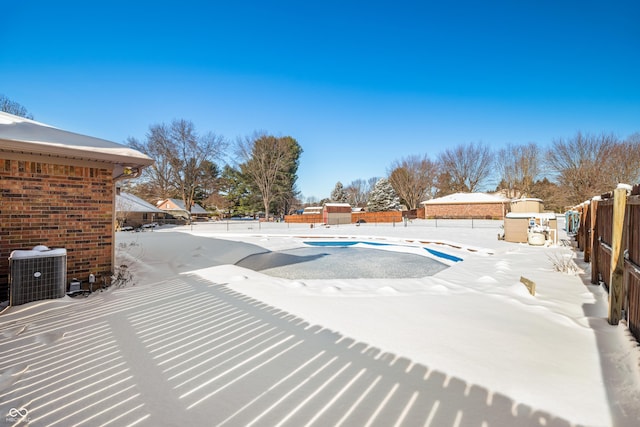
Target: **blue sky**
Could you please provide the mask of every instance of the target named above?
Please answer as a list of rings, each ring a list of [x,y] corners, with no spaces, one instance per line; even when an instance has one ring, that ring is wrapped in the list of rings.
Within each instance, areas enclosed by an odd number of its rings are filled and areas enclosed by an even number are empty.
[[[498,149],[508,143],[535,142],[546,148],[554,139],[572,137],[576,132],[613,133],[623,138],[640,131],[640,3],[634,0],[583,1],[345,1],[137,1],[85,2],[87,1],[11,2],[2,6],[0,32],[0,93],[25,106],[40,121],[69,130],[122,143],[130,136],[143,139],[150,125],[182,118],[193,121],[200,132],[214,131],[232,141],[258,130],[295,137],[303,148],[298,185],[304,197],[326,198],[337,183],[386,175],[392,162],[412,154],[427,154],[434,159],[445,147],[480,141]]]

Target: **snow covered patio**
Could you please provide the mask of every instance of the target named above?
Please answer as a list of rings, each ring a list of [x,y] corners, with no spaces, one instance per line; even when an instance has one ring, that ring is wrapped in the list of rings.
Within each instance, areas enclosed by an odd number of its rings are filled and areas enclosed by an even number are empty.
[[[553,271],[552,259],[572,254],[568,247],[544,248],[498,241],[495,223],[471,227],[433,227],[429,221],[415,221],[407,227],[353,225],[313,229],[277,224],[245,224],[228,232],[223,224],[206,224],[141,233],[117,233],[121,259],[134,271],[137,285],[95,293],[88,298],[49,300],[11,308],[0,316],[0,408],[9,420],[26,415],[32,425],[227,425],[231,426],[320,425],[407,425],[567,426],[571,425],[634,426],[638,419],[640,351],[624,326],[612,327],[606,323],[606,295],[599,286],[585,285],[580,277]],[[415,279],[358,279],[292,280],[277,278],[232,265],[252,254],[298,247],[308,238],[369,239],[412,246],[433,245],[464,260],[432,276]],[[531,296],[519,281],[521,275],[537,282],[536,296]]]

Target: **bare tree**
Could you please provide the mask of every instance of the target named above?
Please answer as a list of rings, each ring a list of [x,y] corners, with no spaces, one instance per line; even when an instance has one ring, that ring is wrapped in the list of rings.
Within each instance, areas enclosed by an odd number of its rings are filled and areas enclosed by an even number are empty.
[[[132,138],[128,139],[129,145],[153,158],[155,162],[146,179],[153,182],[153,190],[158,198],[164,198],[177,194],[185,204],[185,209],[190,210],[194,203],[194,197],[198,188],[205,185],[210,176],[210,171],[213,160],[219,158],[227,145],[226,141],[222,137],[210,132],[203,135],[198,134],[193,123],[183,119],[173,121],[171,125],[161,124],[151,126],[145,142],[140,142]]]
[[[612,185],[620,183],[633,184],[640,182],[640,133],[634,133],[625,140],[621,141],[614,145],[607,163],[611,173]]]
[[[367,180],[359,179],[353,181],[344,189],[347,194],[347,200],[352,206],[357,207],[365,207],[368,201],[370,193],[379,179],[378,177],[372,177]]]
[[[620,157],[624,155],[622,151],[620,155],[616,154],[621,148],[616,137],[609,134],[603,134],[596,136],[579,132],[571,139],[556,139],[547,153],[546,159],[550,169],[555,173],[558,184],[567,194],[568,203],[576,204],[613,189],[617,184],[618,177],[614,171],[621,167],[614,162],[621,161]]]
[[[6,112],[11,114],[33,120],[33,115],[29,113],[25,107],[20,104],[16,102],[11,100],[4,95],[0,94],[0,111]]]
[[[419,204],[433,194],[437,172],[436,164],[429,159],[426,155],[422,157],[413,155],[394,162],[391,166],[391,171],[389,174],[389,181],[402,202],[411,210],[417,208]]]
[[[347,199],[350,204],[355,207],[362,207],[366,205],[367,198],[366,193],[366,182],[362,179],[358,179],[353,181],[345,188],[345,192],[347,195]]]
[[[308,206],[314,206],[318,204],[319,202],[318,198],[315,196],[307,196],[305,200],[305,205]]]
[[[531,195],[533,187],[541,172],[541,155],[538,146],[534,143],[530,143],[523,145],[508,145],[499,151],[497,157],[497,165],[501,175],[502,186],[508,191],[508,197],[526,197]]]
[[[288,191],[294,188],[297,168],[298,158],[302,151],[296,140],[290,137],[278,137],[267,135],[263,133],[258,133],[237,142],[237,154],[243,162],[240,166],[242,173],[251,178],[258,190],[262,199],[266,218],[269,218],[271,202],[281,195],[284,190]]]
[[[494,155],[490,148],[482,143],[471,143],[464,145],[459,145],[451,149],[446,149],[438,156],[438,166],[440,171],[439,186],[443,187],[447,187],[448,192],[472,192],[479,191],[482,186],[491,175]],[[441,194],[443,189],[439,188]]]
[[[148,200],[162,200],[168,198],[175,198],[178,194],[177,188],[173,180],[173,163],[170,158],[171,154],[166,133],[166,126],[162,125],[158,125],[150,127],[145,141],[140,141],[130,136],[127,140],[127,144],[131,147],[146,154],[155,161],[151,166],[144,169],[142,179],[136,183],[136,194]]]

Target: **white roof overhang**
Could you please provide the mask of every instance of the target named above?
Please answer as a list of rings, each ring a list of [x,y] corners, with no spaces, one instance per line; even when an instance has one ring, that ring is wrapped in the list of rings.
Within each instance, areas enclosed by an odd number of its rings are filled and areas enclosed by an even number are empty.
[[[0,152],[5,152],[79,160],[86,160],[113,164],[120,167],[114,167],[114,174],[116,169],[120,171],[127,169],[140,169],[153,163],[153,159],[138,151],[117,143],[71,132],[52,127],[41,123],[0,112]]]

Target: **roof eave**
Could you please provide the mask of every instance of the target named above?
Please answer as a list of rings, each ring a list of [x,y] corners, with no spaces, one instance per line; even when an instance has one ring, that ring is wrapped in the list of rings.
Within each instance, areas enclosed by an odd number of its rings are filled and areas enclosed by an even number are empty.
[[[73,147],[41,143],[0,139],[2,146],[0,152],[6,151],[21,154],[27,154],[69,159],[94,161],[117,164],[127,167],[142,168],[153,164],[154,160],[146,156],[125,155],[118,153],[112,153],[96,150],[89,147]]]

